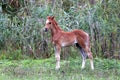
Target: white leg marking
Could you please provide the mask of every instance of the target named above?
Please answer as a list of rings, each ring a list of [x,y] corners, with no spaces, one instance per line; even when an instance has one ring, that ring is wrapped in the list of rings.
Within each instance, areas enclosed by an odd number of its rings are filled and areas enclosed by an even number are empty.
[[[82,61],[82,65],[81,69],[84,69],[85,67],[86,60],[84,58]]]
[[[94,70],[93,58],[90,59],[91,69]],[[92,55],[90,54],[87,55],[92,57]]]
[[[57,53],[55,54],[56,62],[56,69],[57,71],[60,67],[60,57],[59,53]]]
[[[94,70],[94,67],[93,60],[90,61],[91,65],[91,69]]]

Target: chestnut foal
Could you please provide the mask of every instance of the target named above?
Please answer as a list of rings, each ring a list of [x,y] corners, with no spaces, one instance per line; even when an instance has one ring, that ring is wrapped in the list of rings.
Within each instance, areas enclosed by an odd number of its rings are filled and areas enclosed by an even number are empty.
[[[90,60],[91,68],[93,70],[94,70],[93,59],[92,53],[90,49],[90,38],[88,34],[82,30],[74,30],[70,32],[66,32],[61,29],[58,25],[54,18],[55,17],[49,16],[48,16],[46,21],[45,28],[44,28],[47,33],[48,29],[50,29],[52,37],[52,42],[54,46],[55,50],[56,65],[56,69],[57,71],[60,67],[60,52],[62,47],[74,45],[75,44],[80,51],[82,56],[82,67],[81,67],[82,69],[85,68],[86,58],[88,56]]]

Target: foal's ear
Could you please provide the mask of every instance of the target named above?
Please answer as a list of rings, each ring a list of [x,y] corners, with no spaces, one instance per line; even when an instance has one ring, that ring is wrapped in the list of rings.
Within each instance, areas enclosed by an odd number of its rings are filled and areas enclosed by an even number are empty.
[[[51,19],[54,19],[54,16],[52,16]]]
[[[53,21],[54,17],[55,16],[48,16],[47,19],[52,19]]]

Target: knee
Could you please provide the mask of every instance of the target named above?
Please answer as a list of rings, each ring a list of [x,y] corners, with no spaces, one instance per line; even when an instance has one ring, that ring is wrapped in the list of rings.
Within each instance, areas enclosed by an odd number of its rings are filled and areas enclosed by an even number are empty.
[[[91,53],[87,55],[89,56],[88,57],[91,59],[93,59],[93,57]]]
[[[60,56],[58,55],[55,56],[56,60],[56,61],[60,61]]]

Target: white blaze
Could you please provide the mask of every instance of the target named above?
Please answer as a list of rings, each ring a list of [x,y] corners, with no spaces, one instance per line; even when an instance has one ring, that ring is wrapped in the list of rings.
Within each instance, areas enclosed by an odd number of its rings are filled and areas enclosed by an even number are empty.
[[[47,18],[46,23],[46,24],[50,22],[49,21]]]

